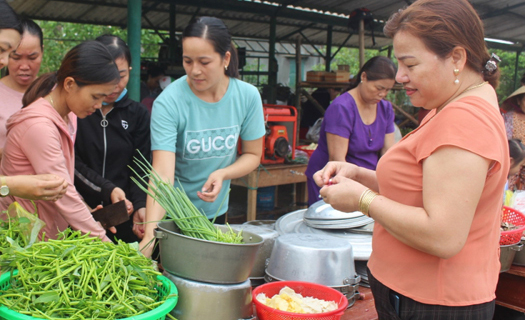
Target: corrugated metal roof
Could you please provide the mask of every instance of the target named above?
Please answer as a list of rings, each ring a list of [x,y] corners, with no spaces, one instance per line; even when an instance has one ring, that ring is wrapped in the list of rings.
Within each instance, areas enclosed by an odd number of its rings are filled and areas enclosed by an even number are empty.
[[[251,0],[143,0],[143,12],[142,27],[164,30],[169,30],[169,18],[170,4],[175,4],[176,15],[175,19],[176,31],[180,33],[194,16],[210,15],[221,18],[235,37],[266,39],[270,38],[270,26],[271,16],[275,15],[277,24],[276,33],[277,39],[282,42],[293,42],[297,36],[304,35],[303,43],[314,44],[325,44],[327,40],[327,27],[331,24],[333,29],[332,42],[334,46],[342,45],[358,47],[358,35],[347,27],[347,17],[355,8],[367,7],[378,21],[378,29],[375,33],[375,44],[372,40],[372,33],[367,29],[365,40],[366,47],[379,49],[389,45],[391,40],[383,37],[379,23],[386,20],[392,13],[408,4],[410,0],[275,0],[271,1]],[[11,0],[10,4],[16,12],[33,19],[112,25],[125,27],[127,22],[127,0]],[[525,0],[472,0],[470,1],[483,19],[487,37],[506,40],[518,43],[512,47],[521,48],[525,43]]]

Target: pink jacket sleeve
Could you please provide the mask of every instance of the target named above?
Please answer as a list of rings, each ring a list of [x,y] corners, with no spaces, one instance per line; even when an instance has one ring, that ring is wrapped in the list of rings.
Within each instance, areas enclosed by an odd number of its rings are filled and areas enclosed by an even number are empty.
[[[51,173],[65,178],[69,184],[66,194],[60,199],[53,204],[57,212],[45,213],[51,215],[58,214],[74,229],[99,237],[106,241],[110,241],[106,234],[105,230],[94,220],[91,213],[76,190],[73,183],[72,170],[68,170],[69,165],[73,170],[74,164],[74,156],[70,159],[69,152],[62,150],[62,146],[56,126],[52,125],[48,122],[38,122],[31,126],[25,133],[20,144],[24,153],[33,167],[36,174],[44,174]]]

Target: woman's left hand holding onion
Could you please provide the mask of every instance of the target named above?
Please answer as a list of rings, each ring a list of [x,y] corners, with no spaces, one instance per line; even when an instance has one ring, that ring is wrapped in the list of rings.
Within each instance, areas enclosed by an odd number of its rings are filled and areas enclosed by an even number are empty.
[[[331,179],[331,185],[326,184],[320,189],[320,194],[325,202],[331,205],[334,209],[345,212],[352,212],[359,209],[359,197],[366,189],[366,187],[359,183],[351,179],[346,178],[342,176],[337,176]]]

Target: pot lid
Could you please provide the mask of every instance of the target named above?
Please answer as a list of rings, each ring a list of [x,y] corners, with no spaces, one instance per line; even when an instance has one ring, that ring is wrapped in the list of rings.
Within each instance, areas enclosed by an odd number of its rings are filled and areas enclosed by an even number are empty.
[[[279,233],[281,235],[292,233],[303,233],[326,234],[346,239],[352,244],[354,259],[356,260],[365,261],[369,259],[372,251],[372,234],[368,233],[362,233],[362,229],[359,234],[351,231],[355,229],[345,229],[331,230],[314,228],[307,225],[304,220],[304,216],[306,209],[294,211],[281,217],[276,221],[275,228]]]
[[[358,211],[348,213],[340,211],[335,209],[329,204],[327,204],[324,200],[320,200],[310,206],[306,211],[304,215],[304,219],[315,220],[336,220],[351,219],[361,217],[367,217],[364,214]]]

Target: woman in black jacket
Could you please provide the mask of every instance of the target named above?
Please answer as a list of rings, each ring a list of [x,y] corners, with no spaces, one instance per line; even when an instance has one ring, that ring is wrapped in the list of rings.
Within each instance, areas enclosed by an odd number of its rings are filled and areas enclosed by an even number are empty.
[[[144,106],[128,97],[126,86],[129,80],[131,57],[129,49],[125,42],[117,36],[103,35],[96,39],[105,45],[113,57],[121,75],[121,79],[114,92],[105,99],[102,108],[84,119],[79,119],[75,148],[76,159],[75,168],[75,186],[86,202],[92,209],[100,205],[105,206],[122,200],[126,200],[128,211],[133,216],[129,221],[117,226],[117,234],[111,235],[108,231],[108,237],[120,239],[126,242],[134,242],[142,238],[143,234],[145,215],[146,194],[131,181],[132,172],[127,165],[134,167],[136,171],[141,172],[133,165],[133,158],[137,156],[139,150],[148,160],[150,156],[150,114]]]

